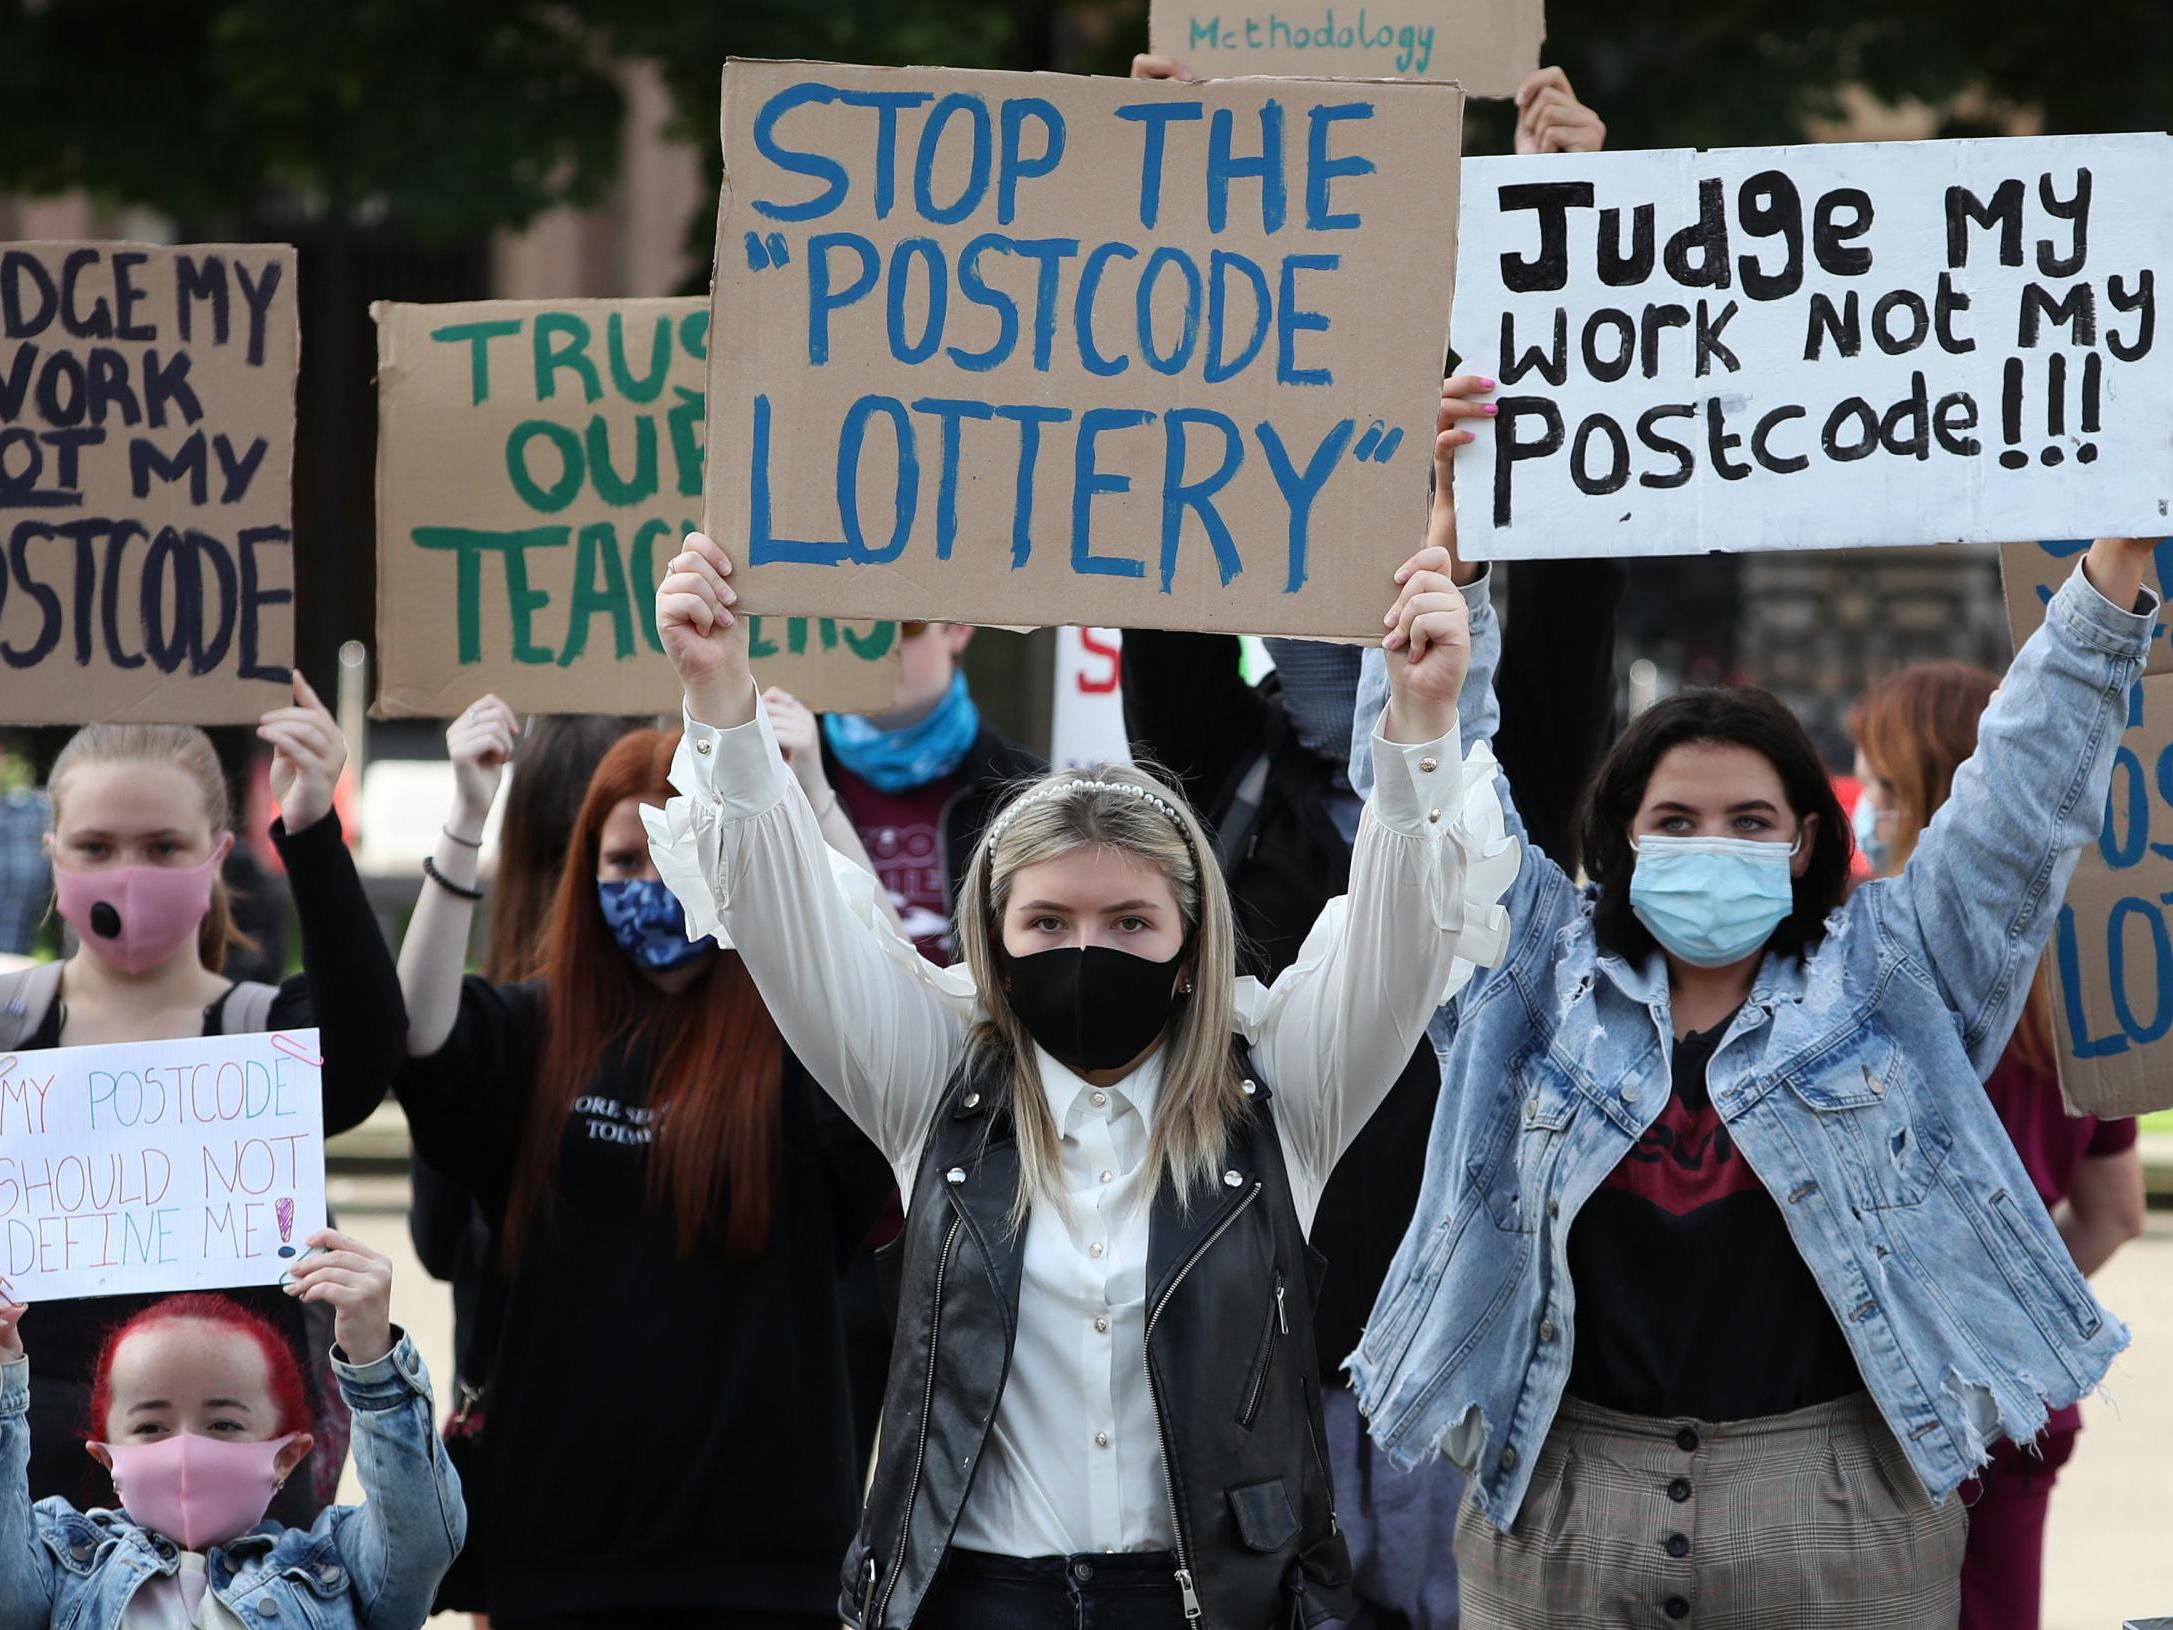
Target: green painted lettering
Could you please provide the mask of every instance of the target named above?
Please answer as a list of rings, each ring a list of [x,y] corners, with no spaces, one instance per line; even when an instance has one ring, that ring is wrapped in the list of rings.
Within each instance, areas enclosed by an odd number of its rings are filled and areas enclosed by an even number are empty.
[[[517,425],[507,440],[506,458],[509,480],[524,502],[540,513],[554,513],[571,505],[583,482],[584,464],[580,439],[571,429],[547,420],[528,420]],[[540,437],[557,448],[563,466],[558,478],[547,488],[538,484],[528,470],[528,446]]]
[[[582,383],[585,401],[594,404],[604,395],[594,362],[586,355],[592,334],[585,320],[568,312],[549,312],[537,316],[532,333],[537,400],[550,400],[555,394],[557,373],[562,369],[574,372]]]
[[[662,391],[669,368],[671,348],[671,320],[667,317],[658,317],[648,373],[638,381],[630,372],[626,355],[622,313],[614,311],[607,320],[607,355],[613,383],[628,400],[644,404],[655,401]]]
[[[485,553],[498,553],[503,559],[513,659],[521,663],[546,664],[553,660],[549,650],[532,642],[532,617],[549,602],[548,592],[531,588],[525,564],[526,549],[563,547],[569,540],[569,528],[562,526],[495,532],[445,527],[415,528],[410,537],[419,548],[454,552],[456,559],[456,621],[458,660],[465,666],[484,660],[481,632],[482,562]]]
[[[431,331],[430,338],[439,343],[458,343],[464,341],[470,345],[471,399],[473,405],[480,405],[490,398],[488,343],[491,339],[516,335],[520,327],[519,318],[495,321],[451,325]]]
[[[566,642],[558,658],[559,667],[571,666],[585,651],[592,619],[601,613],[612,620],[614,658],[622,662],[634,656],[634,614],[614,526],[606,520],[580,528]]]

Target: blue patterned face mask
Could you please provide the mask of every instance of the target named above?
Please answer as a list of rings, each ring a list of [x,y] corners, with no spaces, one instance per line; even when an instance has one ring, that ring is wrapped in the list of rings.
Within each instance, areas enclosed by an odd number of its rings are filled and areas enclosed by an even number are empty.
[[[688,940],[684,908],[666,884],[656,879],[599,880],[597,884],[602,912],[621,948],[640,968],[665,972],[689,963],[712,948],[710,939]]]
[[[1636,860],[1629,891],[1632,911],[1664,949],[1693,966],[1712,968],[1731,966],[1760,951],[1794,906],[1791,861],[1800,846],[1758,840],[1647,835],[1635,840]]]

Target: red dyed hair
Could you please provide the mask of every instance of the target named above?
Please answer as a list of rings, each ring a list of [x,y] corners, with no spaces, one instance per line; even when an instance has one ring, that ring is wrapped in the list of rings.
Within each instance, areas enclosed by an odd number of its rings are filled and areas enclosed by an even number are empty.
[[[111,1403],[111,1372],[118,1350],[129,1337],[159,1325],[188,1322],[206,1324],[251,1338],[265,1358],[276,1416],[273,1436],[304,1432],[310,1429],[311,1415],[301,1362],[285,1336],[263,1315],[221,1294],[194,1292],[165,1297],[112,1329],[106,1336],[96,1361],[90,1406],[89,1434],[93,1439],[104,1440]]]
[[[503,1235],[506,1258],[513,1261],[532,1228],[548,1214],[565,1129],[576,1098],[590,1090],[607,1049],[645,1044],[654,1137],[647,1150],[646,1175],[651,1202],[673,1214],[678,1252],[690,1256],[718,1220],[720,1189],[725,1197],[722,1240],[726,1254],[744,1259],[767,1248],[775,1189],[784,1052],[782,1040],[741,960],[734,952],[714,952],[695,981],[673,996],[660,993],[623,953],[602,914],[596,887],[603,825],[615,807],[629,798],[660,806],[672,795],[667,774],[680,734],[645,728],[621,737],[600,761],[578,814],[544,938],[545,1027]]]

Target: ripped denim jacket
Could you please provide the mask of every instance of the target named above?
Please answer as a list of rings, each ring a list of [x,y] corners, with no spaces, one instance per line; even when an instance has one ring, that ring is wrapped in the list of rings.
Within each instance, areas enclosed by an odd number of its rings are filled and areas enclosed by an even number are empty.
[[[1901,876],[1858,888],[1805,958],[1769,956],[1708,1066],[1712,1100],[1747,1161],[1773,1196],[1850,1344],[1867,1388],[1930,1494],[1944,1500],[2003,1436],[2027,1442],[2048,1414],[2096,1386],[2128,1337],[2079,1275],[1981,1087],[2016,1022],[2080,849],[2100,828],[2127,695],[2146,657],[2156,603],[2140,615],[2110,604],[2077,572],[2060,590],[1982,722],[1978,748]],[[1570,1374],[1574,1308],[1566,1242],[1581,1207],[1667,1104],[1673,1041],[1664,959],[1632,965],[1595,945],[1589,895],[1531,846],[1509,896],[1510,951],[1438,1012],[1431,1030],[1444,1076],[1420,1203],[1349,1368],[1376,1442],[1403,1465],[1439,1452],[1474,1472],[1474,1498],[1497,1528],[1510,1529]],[[1500,635],[1483,580],[1471,588],[1473,663],[1463,696],[1463,740],[1490,740]],[[1385,694],[1379,652],[1369,655],[1356,712],[1370,727]],[[1352,782],[1363,791],[1366,754],[1356,754]]]

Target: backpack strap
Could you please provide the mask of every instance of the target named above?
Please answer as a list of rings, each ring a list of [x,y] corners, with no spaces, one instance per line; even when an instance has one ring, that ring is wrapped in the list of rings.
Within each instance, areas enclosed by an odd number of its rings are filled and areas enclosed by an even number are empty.
[[[280,993],[280,987],[255,981],[239,981],[234,984],[220,1001],[221,1033],[229,1035],[260,1033],[271,1028],[270,1017],[273,1004]]]
[[[14,1048],[41,1026],[58,995],[64,965],[58,959],[0,975],[0,1049]]]

